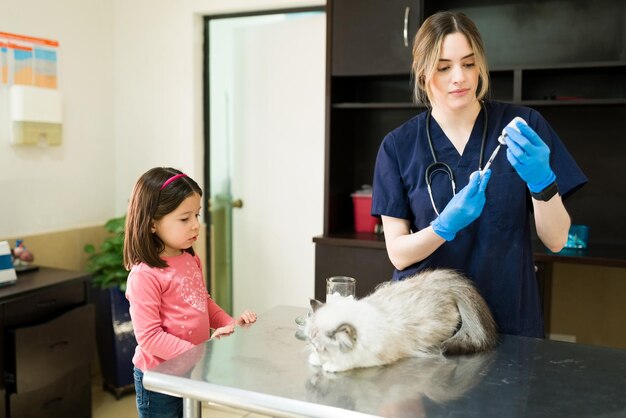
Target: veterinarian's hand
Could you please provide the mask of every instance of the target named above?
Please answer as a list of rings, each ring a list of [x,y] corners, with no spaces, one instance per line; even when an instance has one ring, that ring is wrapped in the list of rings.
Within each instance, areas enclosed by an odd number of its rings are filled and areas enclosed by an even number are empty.
[[[229,335],[233,333],[235,329],[235,325],[234,323],[229,325],[215,329],[211,337],[211,339],[216,338],[220,339],[220,337]]]
[[[485,203],[485,191],[492,172],[489,168],[481,177],[479,170],[471,174],[468,184],[458,193],[449,202],[441,213],[431,224],[434,232],[448,241],[454,240],[457,232],[469,225],[472,222],[481,214]]]
[[[517,129],[510,127],[505,128],[507,135],[505,138],[507,145],[507,158],[510,163],[518,173],[521,178],[527,183],[529,189],[535,193],[539,193],[552,183],[553,183],[556,177],[550,166],[549,158],[550,156],[550,149],[533,129],[523,122],[516,122]]]
[[[246,310],[237,318],[236,323],[238,326],[242,326],[249,325],[257,321],[257,315],[254,311]]]

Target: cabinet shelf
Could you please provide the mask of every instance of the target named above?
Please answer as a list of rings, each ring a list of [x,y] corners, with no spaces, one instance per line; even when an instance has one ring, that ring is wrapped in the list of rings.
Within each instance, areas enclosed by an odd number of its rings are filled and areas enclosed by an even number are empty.
[[[511,102],[514,103],[530,107],[539,106],[574,106],[615,105],[622,105],[626,104],[626,98],[617,98],[615,99],[565,99],[561,100],[557,99],[551,100],[523,100],[519,102]]]
[[[499,68],[490,71],[491,87],[489,97],[496,100],[529,106],[614,105],[626,103],[626,61],[604,62],[521,67],[510,69]],[[334,77],[333,84],[335,91],[331,105],[332,109],[424,109],[411,101],[412,93],[407,77],[391,76],[378,76],[376,77]]]
[[[384,235],[380,234],[368,233],[345,232],[343,233],[334,233],[329,235],[313,237],[313,241],[317,244],[321,244],[329,246],[357,247],[364,248],[386,249]]]
[[[499,99],[495,98],[494,100],[513,104],[517,104],[530,107],[537,106],[578,106],[583,105],[587,106],[592,105],[622,105],[626,104],[626,98],[604,99],[591,99],[575,98],[569,99],[569,98],[546,100],[523,100],[519,101]],[[425,110],[425,108],[416,104],[408,103],[337,103],[332,105],[333,109],[410,109],[414,109],[417,111]]]
[[[535,260],[542,261],[597,265],[616,267],[626,267],[626,245],[612,244],[594,244],[588,249],[581,250],[577,249],[565,249],[558,253],[554,253],[546,249],[545,246],[538,241],[533,241],[533,251]],[[371,233],[362,233],[347,232],[333,234],[326,236],[318,236],[313,238],[314,243],[327,246],[332,246],[375,249],[386,250],[384,235]]]
[[[580,69],[588,68],[589,69],[616,67],[626,67],[626,60],[614,60],[610,61],[602,61],[580,62],[567,62],[561,63],[539,64],[518,65],[512,66],[498,66],[490,67],[490,72],[503,72],[521,70],[557,70]]]
[[[332,109],[417,109],[415,110],[423,109],[423,107],[410,102],[396,102],[364,103],[348,102],[346,103],[338,103],[332,104]]]

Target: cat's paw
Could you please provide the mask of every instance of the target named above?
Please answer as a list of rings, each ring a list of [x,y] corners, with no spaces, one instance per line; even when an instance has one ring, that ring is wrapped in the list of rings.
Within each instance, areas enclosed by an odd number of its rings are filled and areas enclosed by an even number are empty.
[[[310,364],[314,366],[321,366],[321,361],[317,352],[313,351],[314,352],[311,352],[308,359],[309,363]]]

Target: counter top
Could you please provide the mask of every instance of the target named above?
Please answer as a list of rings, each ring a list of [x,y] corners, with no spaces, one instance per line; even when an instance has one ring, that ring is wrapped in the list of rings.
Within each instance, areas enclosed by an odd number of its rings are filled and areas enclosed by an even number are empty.
[[[533,248],[534,260],[542,262],[557,262],[583,264],[598,265],[616,267],[626,267],[626,245],[622,244],[602,244],[594,243],[587,249],[565,249],[558,253],[554,253],[550,251],[538,240],[534,240],[532,244]],[[313,243],[331,246],[341,246],[376,249],[386,250],[384,235],[380,234],[366,233],[352,233],[334,234],[327,236],[317,236],[313,238]]]
[[[626,267],[626,245],[593,244],[587,249],[573,249],[565,248],[558,253],[554,253],[545,248],[540,242],[533,242],[534,260],[541,262],[555,262],[597,265],[612,267]]]
[[[626,416],[626,350],[622,350],[522,337],[502,335],[496,351],[477,355],[450,357],[446,359],[405,359],[389,366],[354,370],[342,373],[329,374],[309,365],[304,341],[300,339],[294,318],[307,312],[304,308],[279,306],[259,316],[257,323],[247,328],[238,328],[233,335],[205,343],[145,373],[144,386],[149,389],[178,395],[188,399],[207,401],[274,416],[349,417],[381,416],[394,417],[450,417],[455,416],[504,417]]]
[[[90,273],[53,268],[41,267],[39,269],[18,274],[16,283],[0,287],[0,302],[5,303],[28,295],[47,288],[58,288],[59,286],[70,285],[80,281],[88,281],[91,277]]]

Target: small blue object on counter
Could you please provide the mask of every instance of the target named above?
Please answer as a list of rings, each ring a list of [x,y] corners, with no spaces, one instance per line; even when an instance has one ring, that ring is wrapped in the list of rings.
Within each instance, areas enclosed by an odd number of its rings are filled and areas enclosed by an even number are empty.
[[[571,249],[587,249],[589,233],[589,229],[587,225],[583,225],[571,224],[568,234],[568,239],[564,248]]]
[[[2,286],[16,283],[17,277],[14,267],[13,263],[13,259],[8,241],[0,241],[0,286]]]

